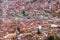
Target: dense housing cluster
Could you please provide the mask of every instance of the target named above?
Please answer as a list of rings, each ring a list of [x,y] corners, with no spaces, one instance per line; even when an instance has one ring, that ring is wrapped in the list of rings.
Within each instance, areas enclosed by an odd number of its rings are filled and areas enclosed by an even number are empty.
[[[38,40],[36,39],[40,40],[44,40],[47,36],[52,35],[58,35],[56,36],[60,37],[60,0],[0,0],[0,39],[3,40],[7,39],[10,40],[27,40],[25,39],[30,40]]]

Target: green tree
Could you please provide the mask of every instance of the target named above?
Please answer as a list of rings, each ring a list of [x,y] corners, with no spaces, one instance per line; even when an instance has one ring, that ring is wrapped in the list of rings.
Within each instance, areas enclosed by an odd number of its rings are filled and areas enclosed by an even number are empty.
[[[24,11],[22,13],[24,17],[25,15],[25,17],[29,15]]]
[[[54,11],[51,12],[51,13],[53,16],[57,16],[58,14]]]
[[[58,2],[57,3],[58,6],[60,3]]]
[[[20,29],[21,28],[17,27],[17,30],[20,34]]]
[[[39,32],[39,27],[37,30],[37,34],[41,34],[40,30]]]
[[[56,36],[49,36],[44,40],[60,40],[60,38]]]
[[[59,18],[60,18],[60,12],[57,13]]]

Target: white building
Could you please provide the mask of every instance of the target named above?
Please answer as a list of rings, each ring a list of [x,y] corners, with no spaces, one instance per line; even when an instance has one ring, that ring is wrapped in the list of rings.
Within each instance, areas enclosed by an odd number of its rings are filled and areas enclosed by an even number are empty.
[[[59,26],[55,24],[51,24],[51,27],[57,27]]]
[[[40,29],[42,29],[42,26],[40,25],[37,27]]]

